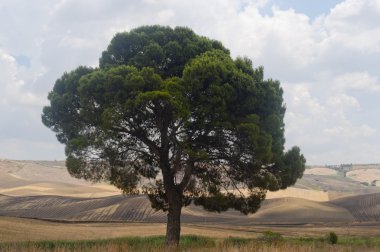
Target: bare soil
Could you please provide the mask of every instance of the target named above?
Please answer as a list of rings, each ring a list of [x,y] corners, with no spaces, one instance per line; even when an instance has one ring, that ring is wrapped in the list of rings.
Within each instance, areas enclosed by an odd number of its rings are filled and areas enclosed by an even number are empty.
[[[70,177],[62,161],[26,161],[0,160],[0,217],[0,241],[47,239],[92,239],[139,235],[156,235],[165,233],[166,213],[153,210],[145,196],[123,196],[120,191],[107,184],[95,184]],[[208,212],[199,207],[192,205],[182,210],[183,234],[203,234],[216,237],[240,236],[245,237],[254,237],[259,233],[268,230],[279,232],[285,235],[309,235],[320,234],[332,231],[343,234],[372,236],[380,234],[380,186],[367,186],[350,178],[316,167],[307,172],[295,186],[279,192],[269,193],[258,212],[247,216],[232,210],[218,214]],[[353,172],[370,172],[376,170],[376,166],[364,166],[353,170]]]

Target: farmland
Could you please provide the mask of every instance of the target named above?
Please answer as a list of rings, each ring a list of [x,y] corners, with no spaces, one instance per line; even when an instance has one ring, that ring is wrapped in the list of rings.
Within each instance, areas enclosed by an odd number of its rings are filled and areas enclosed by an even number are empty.
[[[237,226],[216,224],[212,225],[196,224],[184,224],[182,230],[183,237],[180,246],[187,251],[316,251],[376,251],[380,250],[379,230],[378,226],[364,225],[349,226],[307,225],[269,226],[264,225],[250,226]],[[3,240],[0,244],[0,251],[118,251],[168,251],[164,244],[165,224],[161,223],[64,223],[6,217],[0,217],[0,236]],[[340,239],[337,245],[330,245],[326,239],[326,235],[330,232],[336,232]]]
[[[63,162],[0,160],[0,236],[2,242],[57,240],[77,240],[110,239],[122,237],[164,235],[165,231],[166,213],[152,209],[146,197],[142,195],[132,196],[122,195],[120,191],[106,184],[94,184],[68,176]],[[373,237],[380,236],[380,187],[373,185],[367,185],[358,180],[343,176],[335,170],[324,167],[307,169],[304,176],[295,186],[279,192],[270,192],[257,213],[246,216],[232,210],[218,214],[209,212],[192,204],[182,210],[182,234],[207,236],[213,239],[226,239],[232,235],[243,238],[256,239],[269,230],[276,232],[286,237],[321,237],[332,231],[343,237]],[[351,170],[364,172],[363,168]],[[377,170],[373,167],[365,171]]]

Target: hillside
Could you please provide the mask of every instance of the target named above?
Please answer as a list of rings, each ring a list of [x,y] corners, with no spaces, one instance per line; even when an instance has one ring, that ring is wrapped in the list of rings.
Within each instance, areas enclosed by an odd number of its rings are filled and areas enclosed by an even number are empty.
[[[183,209],[182,217],[182,221],[188,223],[227,223],[232,222],[243,225],[258,223],[320,223],[364,221],[380,221],[380,194],[372,194],[365,197],[360,196],[348,197],[329,202],[319,202],[297,198],[288,198],[270,199],[265,201],[260,209],[256,214],[245,216],[235,211],[231,210],[220,214],[207,212],[200,207],[192,205]],[[91,199],[87,198],[77,198],[57,196],[30,196],[22,197],[0,196],[0,215],[5,216],[55,220],[76,222],[93,221],[121,221],[144,222],[166,222],[166,214],[160,211],[156,212],[150,207],[150,203],[145,196],[114,196]]]
[[[377,194],[358,195],[342,198],[337,199],[331,202],[335,205],[339,206],[348,210],[352,215],[356,221],[375,221],[380,222],[380,193],[375,193]]]
[[[150,207],[150,203],[145,196],[115,196],[92,199],[84,198],[74,198],[58,196],[34,196],[20,197],[0,196],[0,215],[7,216],[30,218],[80,222],[85,221],[122,221],[145,222],[166,222],[166,214],[160,211],[156,212]],[[182,222],[193,223],[197,222],[220,223],[231,222],[244,224],[251,223],[302,223],[335,222],[344,222],[357,220],[354,218],[363,219],[359,213],[368,207],[364,202],[361,207],[355,210],[356,215],[351,215],[350,211],[344,207],[347,202],[341,201],[337,204],[333,204],[324,202],[316,202],[308,200],[295,198],[283,198],[281,199],[273,199],[265,201],[257,214],[245,216],[235,211],[229,211],[220,214],[208,212],[199,207],[192,205],[183,209],[182,218]],[[367,220],[377,220],[366,215]],[[380,200],[380,194],[375,196]]]
[[[99,197],[115,195],[120,195],[121,192],[114,187],[104,183],[99,183],[95,184],[82,180],[76,179],[70,176],[63,161],[26,161],[0,160],[0,194],[15,196],[50,195],[54,195],[78,197]]]
[[[7,216],[77,222],[99,221],[166,222],[166,213],[156,212],[150,207],[150,203],[145,196],[123,196],[120,191],[107,184],[93,184],[83,180],[74,179],[68,174],[63,162],[53,161],[24,161],[0,160],[0,215]],[[347,177],[343,177],[333,169],[320,167],[307,169],[303,178],[299,180],[295,186],[276,192],[268,192],[266,199],[256,214],[246,216],[231,210],[220,214],[207,212],[200,207],[192,205],[183,209],[182,219],[183,223],[222,223],[238,225],[247,225],[261,223],[291,223],[295,224],[312,223],[344,223],[361,221],[372,222],[380,222],[380,187],[367,185]],[[363,174],[364,168],[357,169]],[[373,170],[365,168],[368,172]]]

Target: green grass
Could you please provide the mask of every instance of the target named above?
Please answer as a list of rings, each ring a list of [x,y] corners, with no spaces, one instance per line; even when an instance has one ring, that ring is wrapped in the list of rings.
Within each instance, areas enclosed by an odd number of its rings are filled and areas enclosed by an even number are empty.
[[[192,235],[185,235],[181,237],[180,246],[169,251],[185,251],[263,251],[326,251],[330,250],[339,251],[380,251],[380,237],[339,237],[338,243],[333,245],[329,243],[328,236],[318,237],[284,237],[274,232],[268,231],[258,238],[248,238],[232,237],[221,239]],[[128,237],[112,239],[96,240],[66,241],[41,241],[19,242],[10,242],[0,243],[0,251],[12,252],[17,251],[39,252],[44,251],[64,252],[69,251],[108,251],[112,252],[117,251],[146,251],[159,252],[168,251],[165,245],[165,236],[151,236],[149,237]]]
[[[356,238],[348,237],[339,237],[338,244],[342,244],[354,246],[364,246],[378,248],[380,249],[380,237],[354,237]]]
[[[99,248],[106,248],[112,246],[115,251],[123,251],[125,247],[126,247],[132,251],[154,251],[162,249],[165,249],[165,236],[151,236],[149,237],[130,237],[109,239],[91,240],[69,241],[41,241],[19,242],[12,242],[0,243],[0,251],[28,251],[32,250],[39,251],[92,251],[93,249],[102,250]],[[186,249],[215,247],[215,239],[200,236],[190,235],[181,236],[180,244],[180,248]]]
[[[332,246],[340,246],[355,251],[364,248],[360,251],[365,251],[365,249],[373,249],[380,252],[380,237],[344,237],[339,236],[336,244],[332,244]],[[292,244],[303,245],[312,245],[316,247],[320,247],[326,244],[331,244],[331,242],[328,233],[325,237],[309,237],[289,238],[285,238],[285,242]]]
[[[227,246],[240,247],[245,246],[257,239],[249,238],[231,237],[227,237],[229,238],[224,239],[222,243],[223,243],[223,245]]]

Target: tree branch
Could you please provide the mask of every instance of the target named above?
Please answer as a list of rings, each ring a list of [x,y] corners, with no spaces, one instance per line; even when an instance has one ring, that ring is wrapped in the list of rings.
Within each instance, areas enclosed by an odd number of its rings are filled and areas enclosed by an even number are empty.
[[[194,167],[194,162],[190,157],[189,159],[186,166],[185,171],[184,177],[179,185],[180,190],[183,191],[185,191],[184,190],[188,184],[191,178],[193,169]]]
[[[113,130],[128,134],[131,136],[132,136],[144,143],[149,149],[157,155],[159,155],[159,147],[152,141],[147,137],[145,132],[142,132],[141,129],[139,133],[137,128],[135,131],[129,130],[124,127],[120,127],[114,126],[112,128]],[[134,128],[131,124],[130,126]]]

